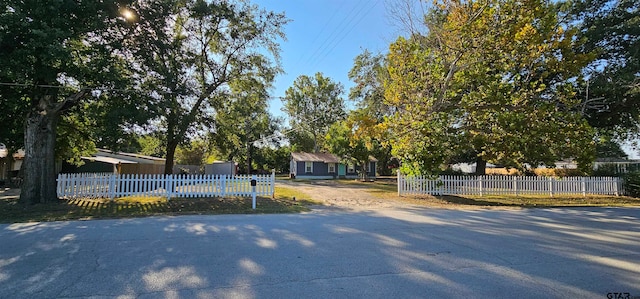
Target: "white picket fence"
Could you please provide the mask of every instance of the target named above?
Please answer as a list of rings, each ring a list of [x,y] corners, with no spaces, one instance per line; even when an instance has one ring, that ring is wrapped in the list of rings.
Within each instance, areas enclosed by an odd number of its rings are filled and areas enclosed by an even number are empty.
[[[405,195],[521,195],[546,195],[550,196],[559,195],[580,195],[584,196],[588,194],[607,195],[619,195],[624,193],[621,179],[616,177],[567,177],[561,178],[517,176],[457,176],[445,175],[434,178],[422,176],[406,176],[398,173],[398,195]]]
[[[165,196],[169,198],[186,197],[184,198],[205,197],[250,196],[254,195],[251,181],[256,180],[255,196],[273,196],[275,191],[275,173],[268,175],[237,175],[233,176],[223,175],[170,175],[148,174],[125,174],[121,175],[108,173],[78,173],[76,174],[59,174],[57,181],[57,193],[59,198],[107,198],[111,199],[129,196],[140,196],[144,197],[157,196]]]

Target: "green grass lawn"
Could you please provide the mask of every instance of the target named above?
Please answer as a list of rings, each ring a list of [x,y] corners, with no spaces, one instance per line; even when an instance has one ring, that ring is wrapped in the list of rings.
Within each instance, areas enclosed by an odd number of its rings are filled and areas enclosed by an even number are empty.
[[[15,196],[0,200],[0,223],[39,221],[51,221],[85,219],[125,218],[160,215],[223,214],[295,213],[309,211],[309,206],[321,203],[312,201],[310,196],[293,188],[277,186],[275,190],[275,198],[258,197],[256,210],[251,210],[251,198],[247,197],[219,198],[215,197],[203,198],[175,198],[168,200],[164,197],[124,197],[112,201],[104,199],[85,199],[61,200],[57,203],[26,206],[20,205]],[[449,207],[453,208],[476,207],[567,207],[590,206],[640,206],[640,199],[623,196],[558,196],[554,197],[542,196],[449,196],[398,196],[395,183],[390,181],[363,182],[352,180],[340,180],[335,183],[359,188],[375,197],[401,203],[432,207]]]
[[[257,197],[257,210],[252,210],[252,201],[250,197],[216,198],[173,198],[169,200],[165,197],[129,197],[119,198],[113,201],[106,199],[84,199],[62,200],[56,203],[25,206],[18,203],[16,198],[0,200],[0,223],[6,223],[40,221],[55,221],[85,219],[123,218],[161,215],[220,214],[255,214],[278,213],[296,213],[309,211],[308,206],[316,203],[309,200],[309,196],[294,189],[281,187],[276,187],[275,198],[265,197]]]
[[[422,195],[418,196],[414,195],[406,195],[401,197],[397,195],[397,186],[395,182],[388,181],[363,182],[355,180],[337,180],[339,184],[354,186],[359,186],[365,188],[367,192],[379,198],[395,200],[411,204],[433,206],[486,206],[521,207],[557,207],[606,206],[640,206],[640,198],[636,198],[625,196],[611,196],[589,195],[585,197],[578,195],[557,195],[553,197],[542,195],[521,195],[523,196],[503,195],[472,196],[470,195],[458,196],[450,195],[438,196]]]

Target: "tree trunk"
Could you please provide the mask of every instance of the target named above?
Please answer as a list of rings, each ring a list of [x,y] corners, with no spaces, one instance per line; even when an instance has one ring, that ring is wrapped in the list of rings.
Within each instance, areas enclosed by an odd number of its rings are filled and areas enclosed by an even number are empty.
[[[166,156],[164,173],[167,174],[173,174],[174,158],[176,149],[178,145],[178,142],[173,140],[169,140],[167,144],[166,152]]]
[[[487,162],[482,159],[482,157],[478,156],[476,158],[476,170],[475,174],[478,175],[485,175],[486,173],[486,166]]]
[[[318,144],[318,138],[316,134],[314,133],[313,137],[314,141],[314,153],[319,153],[320,151]]]
[[[36,110],[32,110],[27,117],[25,125],[25,135],[24,139],[25,147],[25,155],[22,167],[23,171],[23,183],[21,189],[20,202],[27,204],[48,203],[57,201],[55,155],[56,128],[59,117],[58,113],[47,110],[43,111]]]
[[[360,180],[364,181],[367,181],[368,179],[367,163],[361,161],[361,165],[362,179]]]

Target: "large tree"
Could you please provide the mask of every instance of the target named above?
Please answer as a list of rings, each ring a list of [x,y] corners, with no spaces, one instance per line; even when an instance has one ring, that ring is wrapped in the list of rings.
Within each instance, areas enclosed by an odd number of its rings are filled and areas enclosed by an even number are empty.
[[[370,148],[370,155],[374,156],[378,161],[377,165],[379,174],[383,175],[387,175],[391,174],[390,164],[392,159],[391,150],[391,145],[388,141],[390,132],[384,122],[385,118],[393,115],[393,107],[389,106],[384,100],[385,88],[384,83],[388,81],[389,75],[386,60],[386,56],[382,54],[374,54],[367,50],[365,50],[354,59],[354,65],[347,76],[356,84],[350,90],[349,99],[357,103],[358,111],[349,118],[357,118],[353,123],[356,124],[355,137],[359,139],[367,140]]]
[[[640,133],[640,2],[632,0],[581,0],[573,2],[573,10],[571,15],[580,28],[579,36],[587,41],[577,50],[583,52],[595,52],[599,55],[585,70],[589,77],[586,81],[581,82],[580,96],[583,100],[582,110],[590,124],[595,127],[603,138],[615,141],[637,138]]]
[[[231,92],[226,100],[216,113],[216,127],[213,136],[218,151],[227,159],[241,163],[241,167],[245,169],[247,173],[252,173],[254,160],[263,161],[262,148],[272,144],[272,140],[265,137],[273,135],[278,127],[279,121],[268,113],[268,103],[269,97],[267,87],[255,80],[238,80],[231,83]]]
[[[345,106],[342,96],[344,89],[342,85],[333,81],[321,73],[316,73],[313,77],[302,75],[298,77],[290,88],[286,90],[284,100],[283,98],[284,105],[283,109],[289,117],[289,121],[291,128],[299,134],[307,134],[313,141],[313,151],[318,152],[323,146],[323,139],[329,127],[335,122],[343,118],[345,114]]]
[[[551,165],[561,158],[575,158],[585,170],[594,156],[593,131],[578,111],[580,100],[576,95],[573,83],[580,80],[582,68],[594,57],[589,53],[576,54],[573,50],[581,41],[576,38],[576,29],[558,19],[562,5],[539,0],[483,0],[462,2],[445,0],[436,2],[431,11],[425,18],[429,31],[422,35],[414,35],[408,39],[400,38],[391,45],[388,60],[390,78],[386,87],[386,101],[398,110],[387,122],[393,131],[394,152],[403,159],[404,172],[437,172],[442,165],[466,152],[471,152],[476,158],[478,174],[482,174],[487,161],[521,169],[542,164]]]
[[[13,146],[25,146],[25,159],[23,165],[23,182],[20,199],[23,203],[37,203],[50,202],[56,199],[55,149],[58,127],[61,117],[89,97],[96,88],[113,89],[123,69],[119,67],[122,63],[114,53],[119,39],[117,28],[121,25],[118,8],[125,1],[71,1],[0,1],[0,83],[0,99],[3,109],[10,111],[11,119],[5,123],[3,118],[2,140],[24,137],[24,142],[6,141]],[[15,128],[16,121],[24,121],[23,132]],[[75,121],[70,119],[67,123],[72,125]]]
[[[367,168],[370,156],[374,156],[378,153],[382,147],[379,141],[370,131],[376,124],[375,120],[367,115],[366,111],[362,109],[358,109],[350,112],[348,116],[343,120],[338,121],[331,125],[325,137],[325,147],[328,151],[341,157],[347,163],[352,163],[360,166],[360,174],[365,181],[368,177]]]
[[[167,0],[154,0],[135,3],[132,9],[137,12],[127,45],[134,49],[132,57],[135,61],[136,69],[140,77],[141,87],[149,91],[149,101],[154,103],[157,108],[155,124],[165,137],[166,156],[165,173],[172,173],[175,151],[178,145],[186,143],[197,131],[215,127],[215,112],[227,98],[230,91],[229,82],[243,78],[250,78],[269,86],[279,70],[279,50],[278,39],[285,38],[281,28],[287,23],[284,15],[263,10],[244,1],[219,1],[209,2],[202,0],[175,1]]]

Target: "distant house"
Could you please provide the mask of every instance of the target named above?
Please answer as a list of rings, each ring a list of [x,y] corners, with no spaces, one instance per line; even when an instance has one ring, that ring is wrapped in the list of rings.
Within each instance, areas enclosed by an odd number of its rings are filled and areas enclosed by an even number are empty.
[[[597,158],[593,164],[594,170],[606,170],[611,173],[622,174],[634,171],[640,170],[640,160],[634,159],[610,158]]]
[[[123,152],[115,152],[103,149],[98,149],[98,152],[89,157],[82,157],[84,164],[78,167],[67,163],[63,164],[62,172],[67,173],[104,173],[127,174],[160,174],[164,173],[164,169],[165,159],[155,157]]]
[[[19,179],[18,174],[20,170],[25,156],[25,152],[21,149],[11,154],[9,152],[8,148],[4,144],[0,143],[0,180],[3,184],[6,181],[11,181]]]
[[[311,153],[299,152],[291,154],[290,165],[290,177],[302,179],[324,179],[347,178],[358,178],[358,173],[360,169],[360,165],[348,164],[344,164],[338,156],[328,153]],[[369,178],[376,178],[376,167],[377,159],[370,157],[366,169]]]

